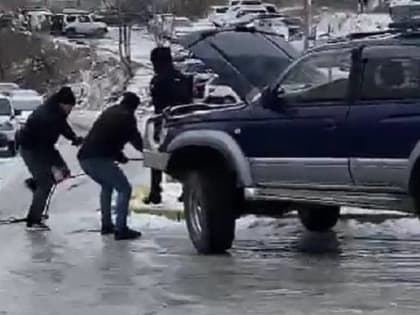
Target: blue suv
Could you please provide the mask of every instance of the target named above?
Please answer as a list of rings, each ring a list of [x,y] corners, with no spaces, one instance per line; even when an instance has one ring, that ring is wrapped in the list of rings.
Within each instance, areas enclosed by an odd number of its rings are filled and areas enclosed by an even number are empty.
[[[419,209],[420,169],[420,33],[415,30],[392,29],[388,31],[369,34],[357,34],[313,49],[298,58],[297,54],[286,42],[272,34],[263,33],[250,29],[242,29],[195,33],[181,40],[183,45],[221,76],[242,99],[241,103],[214,106],[198,102],[169,109],[160,117],[152,117],[147,124],[149,131],[155,119],[163,120],[159,138],[153,131],[147,132],[146,166],[164,171],[183,183],[185,191],[184,201],[187,226],[193,244],[200,253],[219,253],[231,248],[234,238],[235,220],[242,215],[252,213],[258,214],[281,215],[292,210],[297,210],[301,221],[308,230],[320,232],[329,230],[338,222],[341,206],[375,209],[392,209],[415,213]]]

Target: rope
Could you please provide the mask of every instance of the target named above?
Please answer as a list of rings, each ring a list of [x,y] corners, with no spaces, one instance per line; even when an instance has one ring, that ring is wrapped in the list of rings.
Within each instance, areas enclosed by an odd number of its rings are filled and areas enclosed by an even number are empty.
[[[49,219],[49,212],[52,199],[53,196],[56,191],[57,185],[59,184],[55,184],[51,189],[47,199],[42,218],[46,220]],[[10,217],[10,218],[2,220],[0,220],[0,225],[8,225],[13,224],[22,223],[27,221],[27,217],[23,218]],[[74,179],[82,177],[87,175],[84,173],[78,173],[80,174],[72,175],[65,179],[66,180],[70,179]],[[127,160],[132,161],[144,161],[144,158],[130,158]]]

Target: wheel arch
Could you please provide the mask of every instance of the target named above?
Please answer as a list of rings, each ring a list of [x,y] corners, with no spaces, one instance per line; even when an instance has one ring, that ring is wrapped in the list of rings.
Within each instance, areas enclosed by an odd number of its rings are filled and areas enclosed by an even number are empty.
[[[235,174],[237,185],[240,187],[249,187],[253,184],[249,162],[241,149],[234,139],[226,132],[213,130],[197,130],[195,131],[187,131],[179,135],[172,140],[168,146],[168,150],[171,154],[168,164],[168,173],[174,172],[180,162],[179,161],[194,163],[200,158],[200,163],[209,163],[218,162],[219,160],[214,161],[213,158],[220,158]],[[201,159],[204,155],[203,161]]]

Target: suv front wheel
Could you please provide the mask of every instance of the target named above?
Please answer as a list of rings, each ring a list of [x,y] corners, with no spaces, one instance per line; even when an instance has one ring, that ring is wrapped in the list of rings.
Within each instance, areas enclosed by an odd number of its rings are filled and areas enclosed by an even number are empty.
[[[326,232],[333,228],[337,223],[340,216],[340,207],[332,206],[304,206],[298,210],[299,219],[306,229],[313,232]]]
[[[202,254],[220,254],[231,248],[234,239],[235,229],[235,184],[221,172],[213,171],[193,171],[187,175],[184,185],[184,189],[185,193],[184,200],[187,228],[191,239],[198,252]]]

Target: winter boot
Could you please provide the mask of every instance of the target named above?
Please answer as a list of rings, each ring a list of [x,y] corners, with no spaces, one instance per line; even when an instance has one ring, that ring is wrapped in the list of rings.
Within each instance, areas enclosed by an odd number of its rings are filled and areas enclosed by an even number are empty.
[[[128,228],[127,228],[123,230],[118,231],[120,230],[115,231],[114,238],[115,236],[115,240],[131,240],[139,238],[142,236],[142,233],[137,231],[132,230]]]
[[[149,196],[144,199],[143,198],[143,203],[147,205],[151,204],[155,204],[155,205],[163,203],[162,202],[162,198],[160,194],[155,194],[151,193]]]

